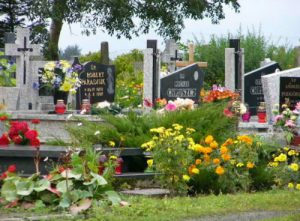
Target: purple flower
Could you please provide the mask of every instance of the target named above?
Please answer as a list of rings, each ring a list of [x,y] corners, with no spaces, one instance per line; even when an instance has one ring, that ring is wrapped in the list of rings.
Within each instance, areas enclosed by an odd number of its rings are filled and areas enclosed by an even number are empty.
[[[103,163],[107,161],[107,159],[108,159],[106,155],[101,155],[99,158],[99,162]]]
[[[165,107],[166,110],[169,111],[175,111],[177,107],[176,108],[176,104],[172,103],[168,103]]]
[[[73,70],[77,72],[82,70],[82,65],[78,64],[76,64],[73,66]]]

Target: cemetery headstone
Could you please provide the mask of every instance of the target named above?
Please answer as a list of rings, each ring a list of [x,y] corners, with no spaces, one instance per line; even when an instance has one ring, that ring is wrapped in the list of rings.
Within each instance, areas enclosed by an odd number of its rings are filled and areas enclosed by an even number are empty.
[[[204,79],[204,75],[203,71],[199,68],[198,64],[195,63],[184,68],[180,69],[173,73],[165,77],[161,78],[161,98],[165,98],[167,100],[174,100],[177,98],[188,98],[194,100],[198,104],[199,100],[200,91],[203,86]]]
[[[280,66],[276,62],[272,62],[262,67],[247,73],[244,76],[244,85],[243,89],[244,93],[243,92],[244,98],[244,102],[248,104],[251,115],[256,115],[256,111],[258,106],[260,102],[264,102],[264,97],[261,79],[262,76],[270,74],[275,73],[277,69],[281,70]]]
[[[89,99],[91,104],[104,101],[113,102],[115,93],[115,66],[111,65],[105,65],[94,62],[87,62],[83,67],[83,71],[78,75],[81,80],[81,86],[78,90],[77,96],[77,100],[81,101],[84,99]]]
[[[100,63],[105,65],[109,65],[109,46],[108,42],[101,42],[101,52]]]
[[[193,44],[189,44],[189,60],[187,61],[176,61],[176,67],[185,67],[192,64],[196,63],[199,67],[204,68],[208,67],[207,66],[207,62],[195,62],[194,60],[195,46]]]
[[[292,68],[294,69],[290,69],[282,71],[267,75],[263,76],[262,77],[262,82],[264,97],[266,103],[267,113],[268,120],[272,120],[274,116],[272,110],[273,110],[277,107],[276,106],[280,104],[280,78],[283,77],[299,77],[300,75],[300,68]]]
[[[166,44],[165,49],[162,54],[162,62],[166,63],[168,67],[168,72],[174,72],[176,69],[176,64],[175,66],[176,61],[181,60],[183,60],[178,57],[178,47],[175,40],[173,39],[168,39],[170,40],[166,40],[165,43]]]
[[[296,103],[300,101],[300,77],[280,77],[280,82],[279,107],[281,108],[283,104],[287,104],[290,109],[294,109],[296,104]]]
[[[32,64],[31,57],[34,56],[40,56],[40,45],[30,44],[29,38],[30,32],[28,28],[17,28],[17,36],[16,40],[14,44],[11,43],[5,44],[5,56],[16,56],[16,64],[17,68],[16,73],[16,87],[12,88],[1,88],[0,95],[1,100],[5,100],[9,110],[27,110],[34,109],[36,106],[38,92],[33,90],[32,83],[37,81],[37,72],[36,75],[32,72],[34,65]],[[10,92],[13,90],[13,93]]]

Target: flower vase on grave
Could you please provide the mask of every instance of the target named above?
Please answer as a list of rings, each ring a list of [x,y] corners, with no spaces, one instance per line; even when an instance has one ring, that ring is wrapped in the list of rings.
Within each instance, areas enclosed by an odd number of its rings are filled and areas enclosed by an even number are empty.
[[[265,102],[260,102],[260,104],[257,109],[257,114],[259,124],[260,123],[266,123],[266,111]]]
[[[248,104],[244,104],[246,108],[246,112],[243,114],[242,114],[241,118],[242,116],[242,121],[245,122],[249,122],[251,117],[251,113],[250,113]]]

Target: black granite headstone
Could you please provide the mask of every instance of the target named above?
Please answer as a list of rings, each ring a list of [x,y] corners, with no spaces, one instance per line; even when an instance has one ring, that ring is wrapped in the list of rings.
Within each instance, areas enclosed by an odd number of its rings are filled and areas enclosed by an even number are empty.
[[[280,77],[280,95],[279,93],[280,101],[280,110],[283,104],[287,104],[289,108],[293,110],[295,107],[296,103],[300,101],[300,77]]]
[[[275,62],[271,62],[273,63],[267,64],[267,65],[257,69],[245,74],[244,77],[244,102],[248,104],[251,115],[256,115],[256,110],[259,105],[260,102],[264,102],[264,98],[261,79],[262,76],[270,74],[275,72],[277,68],[278,69],[281,70],[280,66]]]
[[[188,98],[194,100],[198,104],[199,100],[200,91],[203,86],[204,78],[204,74],[197,64],[192,64],[173,73],[165,77],[161,78],[161,98],[165,98],[167,100],[174,100],[177,98]]]
[[[107,65],[99,64],[95,62],[88,62],[83,66],[83,70],[78,77],[81,79],[81,86],[78,90],[77,96],[77,100],[83,101],[81,99],[89,99],[91,104],[104,101],[113,102],[115,94],[115,66],[111,65]]]

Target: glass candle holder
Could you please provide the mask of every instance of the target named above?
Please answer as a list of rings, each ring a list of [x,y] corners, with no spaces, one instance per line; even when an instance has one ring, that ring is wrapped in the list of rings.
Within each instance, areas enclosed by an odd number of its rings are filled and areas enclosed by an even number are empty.
[[[242,114],[242,121],[245,122],[249,122],[251,117],[251,113],[248,111],[246,113]]]
[[[63,100],[57,100],[57,104],[55,106],[55,112],[58,114],[64,114],[66,111],[66,105],[65,105]]]
[[[266,123],[266,111],[265,102],[260,102],[260,104],[257,109],[257,114],[259,124],[260,123]]]

